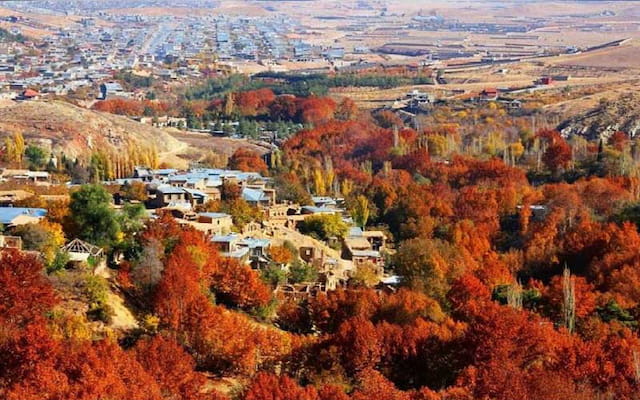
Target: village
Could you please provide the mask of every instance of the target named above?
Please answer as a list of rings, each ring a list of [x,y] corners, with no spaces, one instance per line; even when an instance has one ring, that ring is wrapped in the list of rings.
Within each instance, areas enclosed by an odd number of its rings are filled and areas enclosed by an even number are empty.
[[[386,258],[392,251],[387,246],[387,234],[378,230],[366,230],[356,225],[345,208],[344,199],[329,197],[312,197],[312,205],[301,205],[288,202],[278,203],[276,190],[272,187],[271,179],[258,173],[220,169],[194,168],[185,171],[136,167],[132,177],[102,183],[107,187],[121,188],[113,193],[112,208],[120,210],[126,202],[121,193],[134,187],[145,192],[146,201],[131,201],[145,206],[147,218],[154,219],[162,215],[171,215],[180,226],[193,228],[205,234],[216,246],[223,257],[229,257],[260,272],[274,267],[286,274],[291,263],[301,263],[314,271],[311,281],[294,282],[282,281],[276,285],[276,291],[288,297],[298,298],[347,287],[360,277],[365,276],[366,285],[392,290],[399,282],[399,278],[385,273]],[[20,207],[15,205],[34,196],[29,187],[45,187],[52,184],[48,172],[3,169],[0,175],[0,182],[19,184],[22,189],[0,191],[0,222],[4,228],[4,234],[0,238],[1,247],[23,250],[21,237],[11,234],[19,227],[40,222],[47,216],[47,209]],[[117,266],[118,260],[106,260],[106,251],[95,245],[73,237],[60,249],[69,255],[70,265],[86,264],[88,259],[98,257],[100,262],[92,262],[94,273],[103,273],[108,264]],[[235,223],[231,214],[206,211],[207,205],[221,201],[229,190],[236,192],[241,199],[258,212],[260,217],[243,224]],[[332,236],[323,241],[314,235],[300,233],[300,225],[311,218],[332,216],[346,227],[343,237]],[[290,248],[297,258],[290,263],[276,263],[270,256],[270,248],[283,246]],[[41,200],[68,201],[69,195],[40,195]]]

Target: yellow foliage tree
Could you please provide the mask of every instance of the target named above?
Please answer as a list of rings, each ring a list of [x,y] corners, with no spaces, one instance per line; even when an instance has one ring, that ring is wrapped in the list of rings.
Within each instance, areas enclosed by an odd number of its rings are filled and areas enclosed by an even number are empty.
[[[348,196],[353,192],[354,186],[353,182],[350,180],[346,179],[341,182],[341,194],[344,196]]]
[[[428,137],[428,146],[430,154],[436,156],[445,156],[448,151],[448,142],[446,137],[441,135],[432,135]]]
[[[25,143],[24,138],[22,134],[18,132],[14,134],[14,138],[16,157],[16,161],[20,164],[22,164],[22,161],[25,150]]]
[[[521,142],[516,142],[509,145],[509,150],[514,160],[518,160],[524,153],[525,149]]]
[[[314,171],[313,169],[313,178],[315,193],[318,195],[325,195],[326,193],[326,183],[323,172],[319,169],[315,169]]]
[[[5,141],[6,161],[16,163],[21,165],[25,149],[25,143],[24,138],[20,132],[14,134],[12,138],[6,137]]]
[[[65,236],[63,231],[63,227],[58,223],[49,221],[45,219],[39,223],[43,228],[49,235],[49,239],[43,246],[41,251],[48,265],[54,259],[56,254],[60,248],[65,244]]]

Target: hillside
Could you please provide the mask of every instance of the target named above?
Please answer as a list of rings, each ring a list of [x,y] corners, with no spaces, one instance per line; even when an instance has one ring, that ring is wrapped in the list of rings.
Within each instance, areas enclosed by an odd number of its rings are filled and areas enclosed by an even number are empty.
[[[63,152],[69,157],[81,157],[99,149],[113,149],[124,150],[131,146],[155,147],[160,155],[160,160],[175,163],[180,161],[176,154],[187,150],[188,145],[172,137],[168,131],[142,124],[122,116],[92,111],[59,101],[39,101],[35,102],[12,103],[0,108],[0,138],[18,132],[22,133],[27,141],[36,141],[56,152]]]
[[[634,138],[640,131],[640,95],[632,93],[628,93],[617,99],[613,100],[604,100],[594,107],[587,111],[572,118],[568,119],[559,125],[560,130],[564,136],[579,135],[584,136],[591,140],[599,138],[607,138],[617,131],[624,131]]]

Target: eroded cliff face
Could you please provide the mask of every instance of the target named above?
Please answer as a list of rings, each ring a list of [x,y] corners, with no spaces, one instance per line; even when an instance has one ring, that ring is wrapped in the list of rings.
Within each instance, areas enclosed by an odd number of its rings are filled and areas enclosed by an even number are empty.
[[[616,132],[621,131],[626,133],[631,137],[635,137],[640,134],[640,95],[636,94],[627,94],[615,100],[603,101],[597,106],[581,114],[566,120],[559,125],[559,129],[563,136],[568,137],[575,135],[583,136],[590,140],[602,139],[606,140]]]

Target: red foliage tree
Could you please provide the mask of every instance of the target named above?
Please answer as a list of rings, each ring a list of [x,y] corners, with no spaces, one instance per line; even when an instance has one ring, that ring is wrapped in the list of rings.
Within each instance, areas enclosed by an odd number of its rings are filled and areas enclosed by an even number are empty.
[[[241,115],[246,116],[254,116],[265,113],[275,100],[276,98],[275,94],[269,89],[260,89],[256,90],[238,93],[236,97],[236,104]]]
[[[557,131],[546,130],[538,133],[538,137],[545,140],[547,147],[542,157],[543,162],[548,169],[554,173],[556,173],[560,170],[566,168],[572,160],[572,152],[571,148],[567,143],[560,135]]]
[[[374,398],[381,400],[409,400],[409,394],[399,390],[381,374],[374,370],[369,369],[362,372],[358,375],[358,389],[352,394],[352,400],[366,400]]]
[[[303,388],[290,378],[286,376],[279,377],[275,375],[264,373],[259,373],[252,381],[244,395],[244,400],[319,400],[317,390],[310,386]]]
[[[230,158],[228,164],[229,168],[240,170],[246,172],[255,172],[264,173],[268,171],[268,167],[262,158],[256,153],[250,150],[243,148],[238,148]]]
[[[301,122],[316,125],[328,122],[333,118],[336,111],[336,104],[331,98],[309,97],[304,99],[300,100],[298,107],[299,118]]]
[[[15,250],[7,249],[0,252],[0,325],[7,327],[21,327],[44,316],[45,312],[51,309],[57,299],[52,287],[44,275],[44,268],[35,256],[26,254]]]
[[[276,98],[271,105],[269,110],[271,118],[275,120],[291,121],[295,118],[298,110],[295,96],[289,95],[281,95]]]
[[[375,368],[381,357],[381,352],[378,334],[373,324],[368,320],[361,318],[353,318],[343,323],[336,334],[332,337],[332,343],[338,347],[342,358],[342,363],[351,373],[357,373],[370,368]]]
[[[191,356],[187,354],[181,346],[173,340],[159,336],[138,341],[133,351],[137,360],[147,373],[151,375],[159,385],[163,398],[175,400],[206,399],[210,397],[201,393],[206,379],[195,371],[195,362]]]

